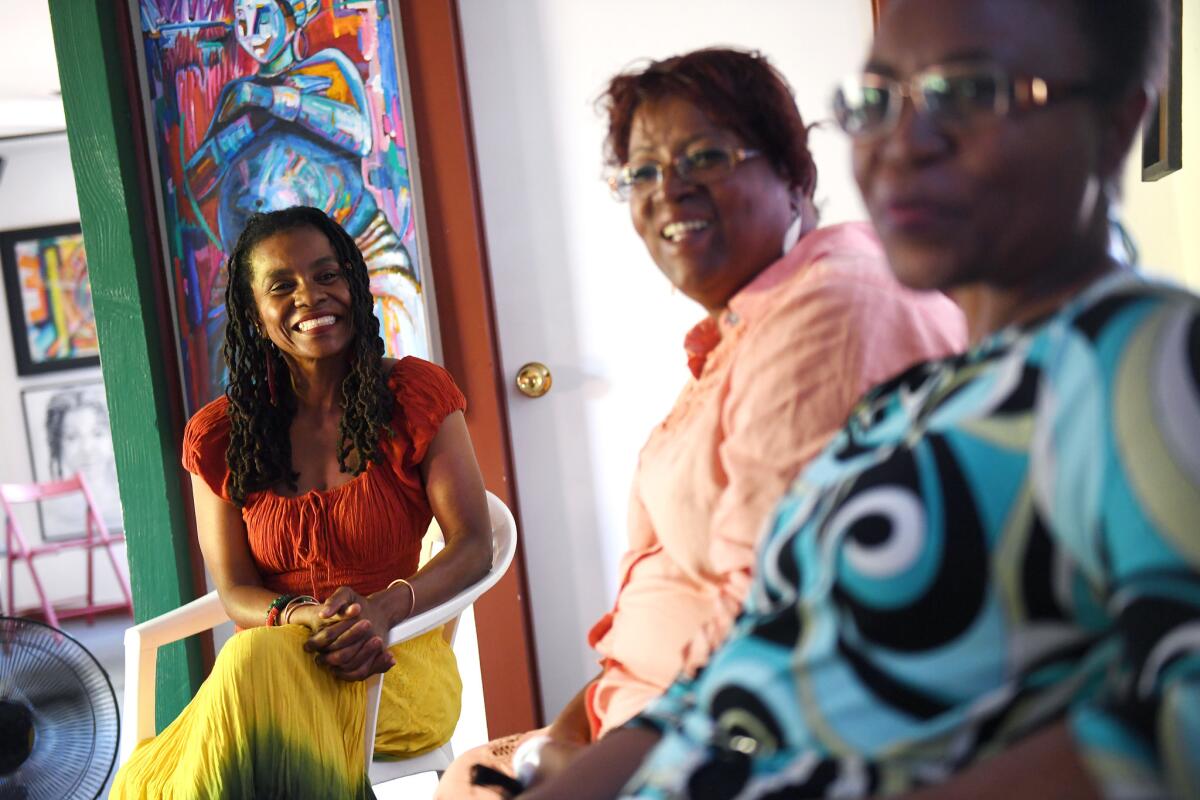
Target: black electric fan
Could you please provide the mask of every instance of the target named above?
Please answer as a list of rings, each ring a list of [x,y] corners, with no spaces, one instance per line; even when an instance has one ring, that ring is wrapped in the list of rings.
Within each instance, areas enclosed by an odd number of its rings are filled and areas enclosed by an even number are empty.
[[[104,788],[115,763],[119,738],[119,719],[116,695],[105,671],[87,649],[70,636],[49,625],[22,618],[0,617],[0,800],[94,800]]]

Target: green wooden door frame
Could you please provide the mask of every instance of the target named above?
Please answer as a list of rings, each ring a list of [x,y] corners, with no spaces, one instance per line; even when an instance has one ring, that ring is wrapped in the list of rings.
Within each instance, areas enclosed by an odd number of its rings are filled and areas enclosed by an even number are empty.
[[[51,18],[90,277],[119,479],[136,619],[142,621],[175,608],[194,598],[196,568],[180,462],[182,412],[169,306],[155,238],[154,207],[146,191],[144,130],[128,64],[131,54],[127,3],[108,0],[49,0]],[[200,644],[195,640],[166,648],[158,654],[156,719],[160,729],[176,717],[193,695],[203,677]]]

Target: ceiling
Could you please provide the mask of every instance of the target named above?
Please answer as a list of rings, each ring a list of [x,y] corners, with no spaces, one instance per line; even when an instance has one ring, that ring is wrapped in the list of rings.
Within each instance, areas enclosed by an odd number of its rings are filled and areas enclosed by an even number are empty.
[[[65,129],[65,124],[47,0],[0,0],[0,138]]]

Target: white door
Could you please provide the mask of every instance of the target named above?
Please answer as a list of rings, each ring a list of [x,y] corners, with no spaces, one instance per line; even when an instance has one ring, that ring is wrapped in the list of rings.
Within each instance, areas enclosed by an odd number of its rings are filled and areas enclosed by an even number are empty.
[[[550,718],[599,670],[585,637],[590,626],[614,601],[617,563],[624,549],[627,498],[638,451],[652,427],[665,415],[688,376],[682,349],[683,334],[702,316],[699,307],[672,293],[633,232],[626,207],[611,199],[602,180],[603,117],[593,104],[609,78],[639,58],[658,57],[724,43],[764,51],[790,80],[806,122],[828,117],[828,100],[836,80],[860,67],[872,26],[868,0],[459,0],[488,248],[508,402],[543,702]],[[847,146],[830,126],[813,134],[812,145],[820,171],[818,198],[826,222],[864,218],[850,175]],[[543,362],[552,373],[552,390],[532,400],[515,391],[514,378],[522,363]]]

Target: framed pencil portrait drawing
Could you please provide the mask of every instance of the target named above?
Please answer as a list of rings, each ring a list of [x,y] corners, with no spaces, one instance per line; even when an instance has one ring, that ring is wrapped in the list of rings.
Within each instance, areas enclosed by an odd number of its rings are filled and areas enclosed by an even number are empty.
[[[118,489],[115,459],[103,380],[95,378],[66,383],[30,387],[21,392],[28,446],[35,480],[41,482],[60,480],[81,473],[88,485],[104,523],[110,533],[117,534],[123,531],[122,511]],[[38,508],[42,539],[46,541],[81,538],[86,533],[85,504],[81,495],[74,494],[60,498],[39,501]]]

